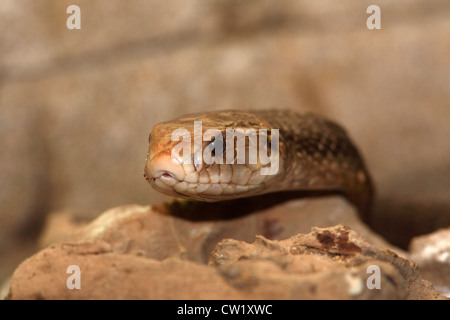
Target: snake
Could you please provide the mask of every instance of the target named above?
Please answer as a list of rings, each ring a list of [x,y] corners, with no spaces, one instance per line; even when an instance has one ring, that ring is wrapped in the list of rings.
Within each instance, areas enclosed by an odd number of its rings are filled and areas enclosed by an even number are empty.
[[[321,191],[334,192],[344,195],[357,209],[362,217],[366,219],[370,213],[374,195],[374,185],[361,154],[343,127],[322,115],[309,112],[298,112],[291,110],[276,109],[255,111],[227,110],[189,114],[173,120],[155,124],[149,136],[149,147],[145,163],[144,176],[154,189],[171,196],[209,202],[213,202],[287,191]],[[251,149],[250,136],[245,141],[245,161],[236,161],[238,144],[227,138],[227,133],[238,130],[254,133],[258,139],[256,143],[262,149],[257,149],[259,153],[270,154],[270,164],[259,160],[249,162]],[[184,146],[191,146],[174,157],[174,151],[184,138],[190,138]],[[201,151],[207,155],[211,152],[208,163],[195,159]],[[190,135],[175,139],[173,135],[179,128]],[[271,149],[275,132],[277,137],[275,152]],[[195,132],[195,122],[201,123],[201,130]],[[277,165],[276,170],[268,171],[276,160]],[[223,156],[221,162],[219,157],[214,158],[216,153]],[[195,140],[195,134],[202,139]],[[226,158],[234,161],[222,161]],[[207,132],[213,133],[206,136]]]

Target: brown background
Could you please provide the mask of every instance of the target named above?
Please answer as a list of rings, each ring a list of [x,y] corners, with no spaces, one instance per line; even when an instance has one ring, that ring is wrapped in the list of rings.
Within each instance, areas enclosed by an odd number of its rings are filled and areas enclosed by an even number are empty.
[[[404,246],[411,235],[427,232],[450,223],[450,2],[446,0],[424,1],[413,0],[377,1],[382,13],[381,30],[370,31],[366,28],[367,8],[373,1],[294,0],[290,1],[213,1],[209,0],[131,1],[107,0],[84,1],[26,0],[2,0],[0,7],[0,256],[12,251],[19,239],[36,235],[48,212],[70,208],[85,218],[93,218],[109,207],[130,203],[145,204],[159,202],[165,198],[148,186],[142,175],[148,144],[148,134],[155,123],[189,112],[237,108],[242,110],[276,108],[317,111],[343,124],[360,148],[374,177],[378,192],[378,219],[373,227],[393,241]],[[81,30],[68,30],[66,7],[76,3],[81,9]]]

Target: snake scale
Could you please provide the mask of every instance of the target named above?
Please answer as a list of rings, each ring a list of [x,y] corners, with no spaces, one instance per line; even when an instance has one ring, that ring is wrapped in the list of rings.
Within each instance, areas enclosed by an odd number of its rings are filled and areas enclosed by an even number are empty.
[[[158,191],[173,196],[211,202],[253,196],[275,192],[299,190],[308,191],[314,190],[336,192],[342,194],[357,207],[364,220],[370,212],[374,191],[370,175],[358,150],[342,127],[322,116],[310,113],[299,113],[288,110],[245,111],[233,110],[227,110],[188,115],[171,121],[159,123],[153,127],[149,139],[149,146],[144,173],[146,180]],[[228,148],[230,140],[226,140],[227,129],[254,129],[257,134],[263,129],[267,129],[267,155],[271,145],[271,135],[278,129],[277,169],[275,174],[262,174],[261,170],[272,164],[254,163],[249,163],[250,140],[245,144],[247,163],[209,163],[196,161],[195,141],[191,138],[191,154],[179,154],[193,161],[182,161],[171,158],[173,150],[182,139],[173,139],[172,135],[175,130],[182,128],[188,131],[194,137],[194,121],[201,121],[201,135],[213,128],[217,135],[201,140],[201,150],[217,151],[212,147],[217,138],[222,138],[222,145],[217,145],[225,158],[228,153],[236,160],[237,142],[233,148]]]

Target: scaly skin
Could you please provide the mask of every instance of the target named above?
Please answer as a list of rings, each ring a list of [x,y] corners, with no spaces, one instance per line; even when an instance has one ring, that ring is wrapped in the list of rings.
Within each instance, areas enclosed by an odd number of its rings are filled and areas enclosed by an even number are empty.
[[[234,110],[221,111],[189,115],[172,121],[156,124],[150,135],[150,145],[144,172],[145,177],[154,188],[164,193],[177,197],[190,198],[203,201],[217,201],[258,195],[272,192],[300,190],[335,191],[344,195],[357,206],[363,218],[367,218],[370,210],[373,196],[373,189],[370,176],[358,151],[345,132],[340,126],[320,116],[307,113],[297,113],[286,110],[276,110],[245,112]],[[260,175],[260,169],[266,166],[259,164],[248,164],[248,156],[246,164],[215,164],[208,165],[204,163],[180,164],[171,161],[171,151],[180,141],[171,141],[172,131],[181,128],[187,129],[191,135],[191,153],[194,153],[194,121],[202,121],[202,134],[209,129],[218,129],[224,137],[224,147],[226,151],[225,129],[254,129],[258,132],[263,129],[279,129],[279,171],[274,175]],[[208,147],[210,141],[202,142],[202,150]]]

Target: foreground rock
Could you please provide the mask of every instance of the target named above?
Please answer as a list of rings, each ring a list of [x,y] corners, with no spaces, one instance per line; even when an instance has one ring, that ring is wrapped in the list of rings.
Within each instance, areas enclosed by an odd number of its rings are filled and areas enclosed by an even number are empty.
[[[411,258],[418,264],[420,273],[423,278],[431,281],[437,290],[448,297],[450,297],[450,228],[437,231],[431,234],[414,238],[410,246]]]
[[[125,254],[115,253],[111,245],[102,240],[54,245],[40,252],[26,261],[16,270],[11,283],[10,299],[438,299],[443,298],[432,288],[431,284],[419,277],[416,266],[411,262],[399,257],[391,251],[374,247],[349,228],[340,225],[330,228],[314,228],[310,234],[300,234],[283,241],[273,241],[260,236],[251,244],[234,240],[225,240],[219,243],[211,257],[209,266],[175,258],[160,260],[146,258],[143,253]],[[65,273],[69,265],[78,265],[81,271],[81,289],[68,290],[66,283],[69,275]],[[373,265],[380,267],[380,289],[369,289],[367,285],[370,274],[366,271]]]
[[[9,299],[440,299],[445,297],[439,295],[430,284],[419,276],[416,266],[408,260],[400,257],[391,250],[380,248],[382,241],[360,223],[350,206],[338,196],[326,199],[294,201],[253,214],[234,217],[228,220],[207,221],[200,219],[170,216],[159,213],[149,207],[129,206],[112,209],[62,243],[52,245],[23,262],[16,270],[11,280]],[[72,275],[67,273],[67,268],[74,265],[79,266],[81,290],[67,288],[67,280]],[[299,235],[297,230],[317,224],[319,218],[319,225],[336,225],[336,220],[353,225],[368,236],[362,237],[351,228],[340,225],[322,228],[313,228],[311,232]],[[371,265],[379,267],[379,279],[369,278],[374,275]],[[368,284],[380,283],[380,289],[369,289]],[[370,244],[364,238],[368,239],[377,245]]]
[[[56,215],[49,221],[47,231],[41,236],[41,243],[45,246],[62,242],[96,241],[101,240],[107,242],[115,253],[130,253],[139,252],[150,258],[160,260],[170,257],[178,257],[201,263],[207,263],[211,253],[219,241],[227,238],[251,242],[259,235],[275,240],[282,240],[299,233],[308,233],[313,226],[326,227],[341,224],[351,227],[371,243],[377,246],[390,248],[400,255],[407,256],[404,252],[390,245],[361,222],[355,209],[344,199],[338,196],[300,199],[280,203],[279,195],[266,195],[259,198],[245,199],[217,204],[211,203],[193,203],[181,201],[175,201],[165,206],[146,206],[130,205],[110,209],[86,226],[81,228],[74,221],[71,228],[70,216],[65,213]],[[67,233],[63,238],[62,231]]]

